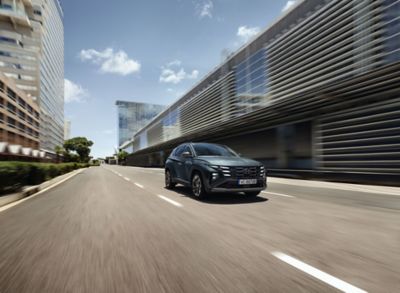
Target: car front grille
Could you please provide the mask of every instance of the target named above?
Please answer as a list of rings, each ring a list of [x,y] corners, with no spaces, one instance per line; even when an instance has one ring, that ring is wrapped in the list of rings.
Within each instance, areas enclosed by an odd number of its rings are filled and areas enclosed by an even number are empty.
[[[232,178],[243,179],[241,178],[247,179],[258,178],[262,178],[264,170],[261,170],[261,168],[252,166],[253,167],[231,167],[231,170]]]

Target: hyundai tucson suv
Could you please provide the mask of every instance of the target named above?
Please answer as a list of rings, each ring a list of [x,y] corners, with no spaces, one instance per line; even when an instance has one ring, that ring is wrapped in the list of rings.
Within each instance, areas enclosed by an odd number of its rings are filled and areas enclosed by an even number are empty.
[[[205,143],[186,143],[180,145],[172,151],[165,164],[165,184],[167,189],[173,189],[178,183],[191,188],[194,195],[198,198],[204,198],[208,193],[217,192],[243,192],[249,196],[257,196],[260,192],[266,188],[266,170],[262,163],[249,159],[241,157],[227,146],[217,144]]]

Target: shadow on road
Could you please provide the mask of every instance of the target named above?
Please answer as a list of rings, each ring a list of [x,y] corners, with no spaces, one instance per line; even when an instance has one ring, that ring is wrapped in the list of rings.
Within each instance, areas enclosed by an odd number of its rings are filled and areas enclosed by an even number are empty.
[[[226,204],[224,205],[233,204],[242,204],[259,203],[268,201],[268,198],[260,197],[250,197],[240,193],[215,193],[208,195],[206,199],[201,200],[202,203],[213,204]],[[181,186],[175,186],[174,191],[183,196],[188,197],[195,199],[191,192],[190,188],[185,187]]]

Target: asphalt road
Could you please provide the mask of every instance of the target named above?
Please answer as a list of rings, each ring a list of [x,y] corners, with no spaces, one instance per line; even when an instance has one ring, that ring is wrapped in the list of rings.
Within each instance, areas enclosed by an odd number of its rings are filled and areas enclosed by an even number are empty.
[[[268,192],[255,199],[233,194],[217,195],[203,202],[191,198],[187,189],[178,187],[175,191],[164,190],[162,170],[112,166],[89,168],[52,189],[0,213],[0,293],[49,292],[237,292],[364,292],[400,292],[400,194],[370,191],[338,189],[327,186],[309,187],[292,181],[269,183]]]

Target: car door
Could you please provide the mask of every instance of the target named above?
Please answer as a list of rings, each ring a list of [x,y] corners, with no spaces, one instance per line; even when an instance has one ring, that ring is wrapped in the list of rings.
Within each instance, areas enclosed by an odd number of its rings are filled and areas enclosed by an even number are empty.
[[[185,148],[186,145],[182,145],[178,147],[174,153],[174,155],[172,158],[174,162],[174,167],[175,175],[178,180],[184,180],[183,177],[185,177],[183,172],[184,168],[183,169],[184,163],[184,159],[183,161],[182,153],[184,152]]]
[[[183,152],[181,154],[181,163],[182,161],[181,170],[181,179],[187,182],[190,182],[190,173],[192,168],[193,160],[193,153],[189,145],[185,145]],[[190,156],[184,156],[182,155],[189,152]]]

